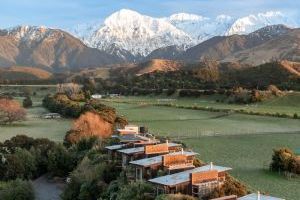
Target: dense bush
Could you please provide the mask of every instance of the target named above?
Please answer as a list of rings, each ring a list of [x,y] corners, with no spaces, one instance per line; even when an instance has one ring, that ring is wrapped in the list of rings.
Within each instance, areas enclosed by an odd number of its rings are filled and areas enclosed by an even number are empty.
[[[273,171],[286,172],[288,172],[296,174],[300,174],[300,157],[295,155],[290,149],[286,148],[283,148],[274,150],[273,151],[272,161],[270,165],[270,169]]]
[[[161,195],[155,198],[157,199],[154,200],[195,200],[197,199],[193,197],[188,195],[178,194],[171,194],[167,195]]]
[[[226,174],[226,179],[224,185],[223,184],[220,188],[216,188],[209,196],[208,199],[216,198],[225,196],[236,195],[239,197],[244,196],[248,193],[248,191],[245,185],[240,182],[232,177],[230,175]]]
[[[152,192],[153,194],[153,189],[152,185],[149,184],[144,182],[134,182],[127,185],[123,185],[117,196],[116,200],[152,200],[153,198],[151,195]]]
[[[67,95],[62,94],[58,94],[54,96],[48,95],[43,99],[43,106],[45,107],[52,112],[59,113],[64,116],[67,117],[72,117],[76,118],[79,117],[82,112],[82,108],[78,102],[73,101],[69,99]]]
[[[27,95],[23,101],[23,107],[26,108],[32,107],[33,104],[31,98],[28,96]]]
[[[34,192],[31,182],[25,181],[23,181],[19,179],[16,180],[12,181],[11,181],[5,184],[6,185],[2,188],[0,188],[0,199],[3,200],[33,200],[35,199]]]
[[[7,140],[2,144],[0,144],[0,157],[2,161],[0,164],[0,180],[10,180],[18,178],[25,179],[30,179],[35,178],[49,171],[52,175],[58,175],[63,176],[65,175],[74,168],[78,159],[74,156],[73,152],[68,150],[63,146],[50,141],[47,139],[35,139],[25,136],[16,136],[9,140]]]

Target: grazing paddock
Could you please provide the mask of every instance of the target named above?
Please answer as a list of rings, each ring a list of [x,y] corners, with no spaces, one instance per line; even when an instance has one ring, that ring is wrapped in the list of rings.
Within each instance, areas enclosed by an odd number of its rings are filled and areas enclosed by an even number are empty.
[[[124,102],[144,104],[164,104],[168,103],[181,106],[191,106],[189,107],[195,106],[213,108],[218,109],[242,110],[263,113],[277,114],[276,113],[282,114],[286,114],[292,117],[295,113],[300,117],[300,92],[292,92],[294,93],[289,93],[284,96],[280,97],[274,97],[265,101],[253,104],[230,104],[216,101],[225,98],[221,95],[216,95],[202,96],[198,98],[173,98],[169,97],[169,101],[162,101],[167,97],[153,96],[144,96],[116,98],[108,99],[109,101],[120,102]]]

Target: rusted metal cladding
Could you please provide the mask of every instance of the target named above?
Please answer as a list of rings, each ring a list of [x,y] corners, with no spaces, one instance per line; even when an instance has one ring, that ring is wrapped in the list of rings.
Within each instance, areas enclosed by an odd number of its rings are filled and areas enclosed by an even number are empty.
[[[216,170],[208,170],[210,171],[206,171],[193,173],[190,174],[190,179],[192,184],[196,184],[208,181],[217,180],[218,178],[218,171]]]
[[[185,164],[187,163],[188,159],[189,158],[185,155],[164,155],[163,158],[163,166],[168,167],[176,165]]]
[[[169,145],[165,143],[163,144],[149,145],[144,147],[145,149],[145,154],[149,155],[150,154],[156,154],[165,153],[169,151],[168,146]]]

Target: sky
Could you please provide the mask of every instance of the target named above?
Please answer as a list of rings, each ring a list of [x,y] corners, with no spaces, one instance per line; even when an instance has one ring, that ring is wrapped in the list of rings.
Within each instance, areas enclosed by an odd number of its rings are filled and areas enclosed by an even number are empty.
[[[44,25],[49,27],[66,29],[82,23],[97,22],[102,22],[108,16],[114,12],[124,8],[134,10],[143,14],[155,17],[164,17],[175,13],[182,12],[191,13],[213,18],[221,14],[225,14],[234,17],[238,17],[272,10],[281,11],[287,15],[300,16],[300,0],[0,0],[0,28],[6,28],[18,25]]]

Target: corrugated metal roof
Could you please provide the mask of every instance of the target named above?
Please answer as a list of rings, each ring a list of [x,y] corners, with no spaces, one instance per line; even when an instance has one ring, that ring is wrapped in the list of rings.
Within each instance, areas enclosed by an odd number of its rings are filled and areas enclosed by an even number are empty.
[[[247,195],[243,197],[238,198],[238,200],[259,200],[257,199],[264,200],[283,200],[285,199],[269,196],[260,194],[260,198],[258,198],[258,194],[257,193],[254,193]]]
[[[134,161],[131,161],[130,164],[132,164],[141,166],[145,167],[153,165],[162,163],[162,156],[157,156],[155,157],[142,159]],[[184,151],[183,154],[189,156],[193,156],[198,154],[198,153],[186,151]],[[176,152],[168,154],[169,155],[178,155],[183,153],[181,152]]]
[[[182,172],[170,175],[160,177],[152,179],[149,180],[149,182],[157,184],[169,186],[173,186],[187,182],[190,180],[190,173],[200,172],[205,171],[211,170],[211,165],[206,165],[201,167],[200,167],[189,170]],[[213,166],[212,170],[218,170],[218,172],[222,172],[231,170],[231,168],[227,167],[217,166]]]
[[[125,154],[131,155],[129,154],[134,154],[142,152],[144,152],[144,147],[136,147],[138,148],[134,148],[124,149],[118,150],[118,152]],[[173,143],[168,143],[169,148],[170,147],[174,147],[181,146],[181,144]]]

